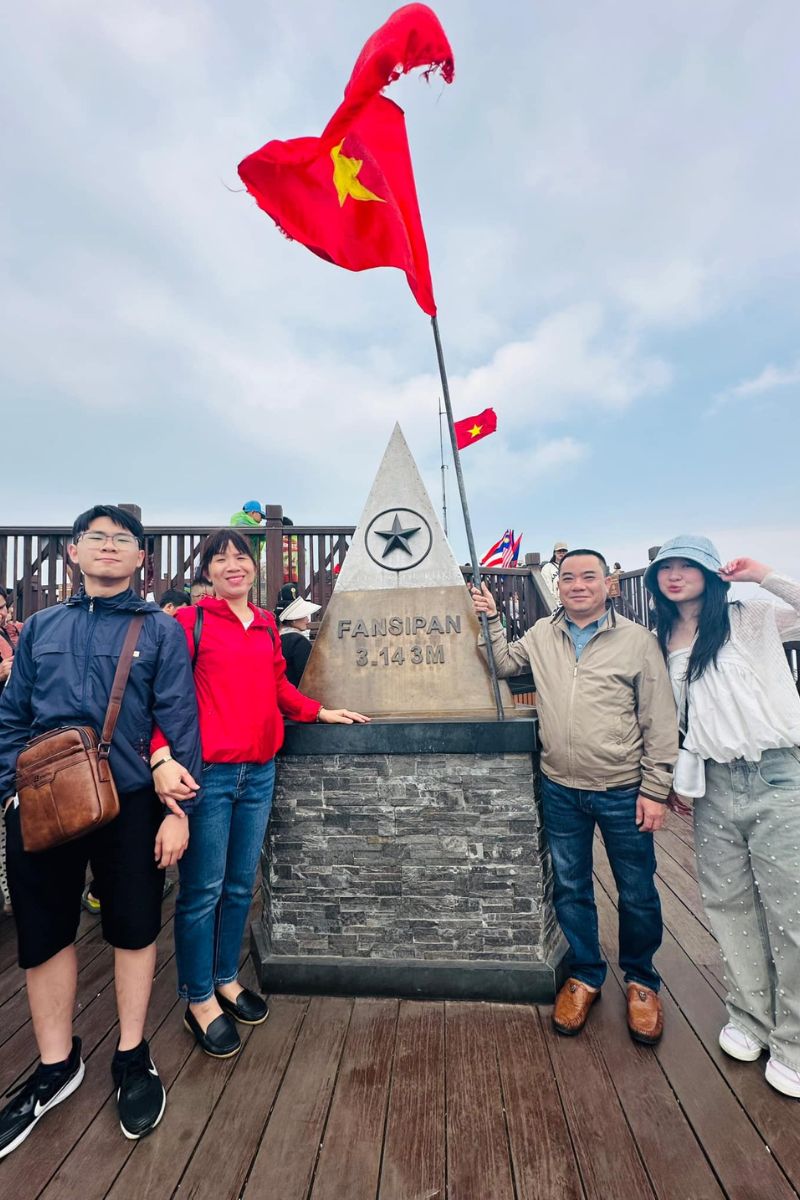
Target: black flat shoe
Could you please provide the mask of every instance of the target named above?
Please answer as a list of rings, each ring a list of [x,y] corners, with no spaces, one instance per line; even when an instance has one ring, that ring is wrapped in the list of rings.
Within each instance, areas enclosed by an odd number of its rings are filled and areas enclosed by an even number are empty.
[[[193,1034],[197,1043],[206,1054],[216,1058],[226,1058],[235,1055],[241,1048],[241,1041],[237,1032],[229,1017],[223,1014],[211,1021],[205,1033],[189,1007],[187,1007],[184,1019],[184,1024],[187,1030]]]
[[[230,1000],[218,991],[215,992],[216,998],[224,1012],[237,1022],[248,1025],[257,1025],[263,1023],[269,1015],[269,1009],[267,1000],[249,989],[244,989],[237,997],[235,1001]]]

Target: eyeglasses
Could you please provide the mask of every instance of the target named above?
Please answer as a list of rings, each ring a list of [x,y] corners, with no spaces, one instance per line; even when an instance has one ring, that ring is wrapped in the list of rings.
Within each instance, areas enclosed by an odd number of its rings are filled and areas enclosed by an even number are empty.
[[[108,541],[111,541],[115,547],[123,549],[131,548],[139,545],[138,540],[135,536],[127,533],[118,533],[108,534],[98,531],[89,531],[79,536],[78,541],[83,541],[93,547],[99,547],[103,545]]]

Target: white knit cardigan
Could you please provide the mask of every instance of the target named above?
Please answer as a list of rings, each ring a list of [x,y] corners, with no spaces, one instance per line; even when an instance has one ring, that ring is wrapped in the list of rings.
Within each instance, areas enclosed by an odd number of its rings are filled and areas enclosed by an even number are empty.
[[[746,601],[730,607],[731,643],[747,661],[754,673],[762,682],[787,722],[796,721],[800,708],[800,698],[782,643],[800,639],[800,584],[776,572],[769,572],[760,585],[773,595],[791,605],[788,609],[763,600]]]

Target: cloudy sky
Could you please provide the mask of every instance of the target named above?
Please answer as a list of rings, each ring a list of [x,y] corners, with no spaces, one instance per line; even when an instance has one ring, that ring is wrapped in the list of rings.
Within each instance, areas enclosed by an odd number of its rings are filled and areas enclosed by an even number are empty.
[[[555,538],[598,546],[628,567],[643,564],[646,546],[689,528],[717,536],[724,556],[750,552],[800,574],[800,218],[800,71],[800,9],[795,0],[541,1],[442,0],[436,7],[455,50],[456,82],[401,80],[390,92],[406,114],[457,418],[495,406],[500,431],[463,455],[479,553],[511,525],[524,533],[523,550],[549,550]],[[438,383],[430,328],[398,271],[348,274],[284,240],[238,186],[238,160],[270,139],[319,133],[336,106],[360,46],[392,9],[377,0],[168,0],[27,0],[5,21],[0,58],[5,95],[0,284],[5,480],[2,523],[64,523],[95,500],[138,502],[148,523],[224,521],[248,497],[281,504],[295,522],[348,523],[356,520],[395,420],[399,419],[435,498],[438,493]],[[459,527],[451,540],[463,561],[466,546]]]

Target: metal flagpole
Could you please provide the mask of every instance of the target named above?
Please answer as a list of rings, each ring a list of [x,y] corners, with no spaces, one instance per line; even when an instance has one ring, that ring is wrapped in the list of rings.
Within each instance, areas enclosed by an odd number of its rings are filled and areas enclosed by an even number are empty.
[[[447,377],[438,325],[437,317],[433,316],[431,320],[433,331],[451,442],[452,450],[472,568],[474,585],[480,590],[481,584],[480,567],[476,552],[455,430]],[[481,625],[486,645],[487,656],[498,720],[502,722],[505,718],[488,624],[488,619],[485,613],[480,616]]]
[[[442,491],[442,503],[443,525],[445,536],[448,536],[447,513],[446,488],[446,467],[444,455],[444,449],[442,423],[441,419],[443,415],[441,396],[439,402],[439,426],[440,448]]]

